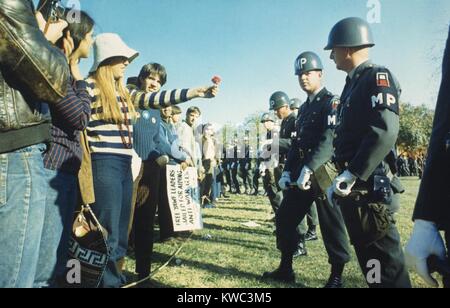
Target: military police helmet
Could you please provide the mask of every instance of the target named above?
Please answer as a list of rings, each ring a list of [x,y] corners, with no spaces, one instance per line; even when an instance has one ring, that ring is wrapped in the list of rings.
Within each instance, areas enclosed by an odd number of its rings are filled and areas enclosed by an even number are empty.
[[[271,113],[264,113],[261,117],[261,123],[270,122],[275,122],[273,117]]]
[[[299,76],[310,71],[321,70],[319,71],[323,70],[323,66],[321,61],[318,55],[312,52],[304,52],[298,56],[295,62],[295,75]]]
[[[336,47],[372,47],[375,45],[372,32],[368,23],[364,20],[360,18],[355,17],[351,17],[342,20],[337,23],[332,29],[329,35],[327,47],[326,45],[325,50],[330,50]]]
[[[283,92],[279,91],[280,92],[276,92],[271,96],[270,101],[270,110],[275,110],[275,111],[283,107],[291,105],[290,104],[290,100],[287,94]]]
[[[300,99],[296,98],[292,99],[291,100],[290,108],[291,110],[296,109],[300,109],[301,103]]]

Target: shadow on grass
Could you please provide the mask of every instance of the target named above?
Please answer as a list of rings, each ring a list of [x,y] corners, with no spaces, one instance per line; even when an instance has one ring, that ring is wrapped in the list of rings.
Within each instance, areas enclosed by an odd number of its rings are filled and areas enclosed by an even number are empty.
[[[261,212],[261,213],[264,211],[258,208],[242,207],[237,206],[239,207],[234,206],[220,207],[220,205],[219,204],[219,209],[230,210],[246,211]]]
[[[204,223],[204,229],[215,230],[227,231],[238,232],[242,232],[252,234],[257,234],[267,236],[271,236],[273,231],[266,231],[254,228],[255,229],[250,228],[240,227],[227,226],[225,227],[220,225],[208,223]]]
[[[198,235],[192,236],[192,240],[205,242],[206,243],[210,244],[212,243],[223,244],[242,247],[250,249],[255,249],[261,251],[266,252],[271,250],[271,248],[266,245],[261,244],[263,243],[258,242],[228,238],[220,237],[214,237],[210,240],[205,240],[202,236]],[[258,244],[260,245],[255,245]]]
[[[275,287],[306,288],[306,286],[300,282],[298,282],[295,284],[285,284],[272,281],[268,280],[263,280],[261,277],[262,273],[260,274],[256,274],[242,271],[236,268],[232,267],[225,267],[215,264],[202,262],[180,258],[178,258],[184,266],[199,269],[213,273],[219,276],[220,278],[231,277],[242,279],[257,281],[257,282],[265,284],[269,287]],[[166,261],[171,257],[167,254],[155,253],[155,260],[159,260],[161,263]],[[297,280],[301,281],[300,279]]]
[[[214,215],[210,213],[206,214],[203,214],[203,218],[206,219],[210,218],[213,219],[228,221],[240,222],[244,222],[253,221],[258,222],[262,224],[273,224],[273,222],[272,222],[267,219],[244,218],[234,217],[222,215],[219,213],[218,213],[215,215]]]

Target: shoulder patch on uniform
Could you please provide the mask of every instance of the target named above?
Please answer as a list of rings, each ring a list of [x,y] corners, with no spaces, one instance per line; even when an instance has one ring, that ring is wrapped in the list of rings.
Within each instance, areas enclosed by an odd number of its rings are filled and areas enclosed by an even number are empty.
[[[377,72],[376,78],[377,86],[380,87],[390,87],[389,74],[386,72],[379,72],[378,74]]]
[[[336,98],[331,101],[331,106],[333,110],[336,110],[340,104],[340,99],[338,98]]]

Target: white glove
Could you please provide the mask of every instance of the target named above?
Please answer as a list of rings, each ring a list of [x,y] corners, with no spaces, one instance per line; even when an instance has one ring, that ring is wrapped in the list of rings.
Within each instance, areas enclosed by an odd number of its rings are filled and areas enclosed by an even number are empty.
[[[435,224],[429,221],[421,220],[416,220],[411,237],[405,248],[405,255],[406,263],[410,268],[415,270],[424,281],[431,286],[438,287],[438,282],[430,275],[427,263],[427,259],[432,255],[437,256],[440,260],[445,260],[446,256],[446,251],[444,242]]]
[[[300,175],[297,181],[297,185],[301,190],[306,191],[310,189],[311,187],[311,182],[310,180],[313,173],[313,172],[310,168],[305,165],[302,170]]]
[[[286,171],[284,172],[283,172],[281,177],[278,183],[279,186],[283,191],[288,189],[289,188],[288,185],[289,185],[291,181],[290,172]]]
[[[261,163],[258,169],[259,169],[260,175],[260,176],[264,177],[265,175],[266,169],[266,165],[262,163]]]
[[[346,197],[350,194],[352,189],[356,182],[357,178],[357,177],[347,170],[342,173],[342,174],[335,178],[333,185],[334,192],[339,196],[342,197]]]

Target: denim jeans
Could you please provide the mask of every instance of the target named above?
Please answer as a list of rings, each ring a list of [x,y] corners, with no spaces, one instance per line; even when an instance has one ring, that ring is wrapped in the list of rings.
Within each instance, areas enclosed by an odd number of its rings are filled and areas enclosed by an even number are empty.
[[[46,148],[46,144],[39,144],[8,153],[0,154],[0,284],[0,288],[32,288],[38,260],[40,241],[44,222],[47,181],[42,156]]]
[[[118,156],[97,154],[93,156],[92,162],[93,170],[95,196],[96,202],[91,206],[101,225],[109,232],[108,243],[110,250],[110,258],[100,286],[106,288],[117,288],[126,283],[126,279],[122,274],[117,262],[126,256],[128,245],[128,228],[130,219],[131,211],[132,188],[133,184],[131,170],[131,158],[129,159]]]
[[[44,227],[42,233],[38,265],[34,285],[35,288],[56,287],[56,278],[62,278],[64,275],[68,259],[69,240],[70,238],[78,192],[77,177],[72,174],[59,171],[50,170],[46,170],[48,185],[46,203]]]

